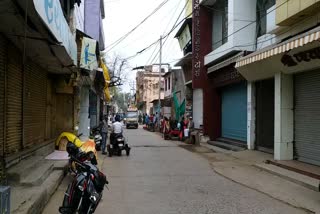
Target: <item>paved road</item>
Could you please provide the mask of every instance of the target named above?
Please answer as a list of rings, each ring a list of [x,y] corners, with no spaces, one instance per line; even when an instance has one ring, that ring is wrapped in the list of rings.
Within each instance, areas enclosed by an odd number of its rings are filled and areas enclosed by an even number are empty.
[[[104,197],[95,213],[102,214],[179,214],[177,213],[186,214],[227,214],[236,213],[251,214],[258,213],[273,214],[288,213],[292,214],[305,213],[303,210],[297,209],[276,200],[256,191],[235,183],[220,176],[212,171],[207,161],[195,153],[190,152],[180,147],[175,143],[167,141],[163,141],[159,135],[139,129],[137,130],[127,130],[126,134],[129,138],[129,142],[133,147],[131,156],[113,157],[111,158],[103,156],[102,170],[108,174],[108,178],[110,182],[109,189],[104,191]],[[43,213],[47,214],[56,213],[58,208],[62,201],[63,194],[70,179],[66,178],[52,198]]]

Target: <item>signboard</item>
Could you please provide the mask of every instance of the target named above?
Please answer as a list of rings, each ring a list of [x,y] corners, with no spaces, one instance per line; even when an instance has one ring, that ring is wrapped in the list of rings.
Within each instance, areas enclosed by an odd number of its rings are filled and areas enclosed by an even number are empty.
[[[286,53],[286,54],[282,56],[281,61],[284,65],[290,67],[297,66],[299,63],[304,62],[309,62],[315,59],[320,59],[320,47],[317,47],[309,50],[303,51],[297,53],[292,56]]]
[[[200,71],[201,66],[200,47],[200,34],[201,36],[200,27],[200,0],[193,0],[193,15],[194,33],[194,39],[193,58],[194,56],[193,65],[193,80],[198,79],[200,75],[201,69]]]
[[[92,71],[93,70],[98,68],[97,56],[96,55],[96,45],[97,41],[86,37],[83,37],[82,42],[81,53],[80,64],[80,68],[81,68]]]
[[[58,41],[62,45],[64,46],[70,57],[73,61],[75,66],[77,63],[77,46],[75,41],[75,37],[72,34],[63,13],[60,2],[59,0],[33,0],[35,8],[37,12],[50,31]]]
[[[188,25],[186,25],[186,26],[180,35],[178,39],[179,43],[181,49],[183,50],[187,44],[191,41],[191,35],[190,30]]]

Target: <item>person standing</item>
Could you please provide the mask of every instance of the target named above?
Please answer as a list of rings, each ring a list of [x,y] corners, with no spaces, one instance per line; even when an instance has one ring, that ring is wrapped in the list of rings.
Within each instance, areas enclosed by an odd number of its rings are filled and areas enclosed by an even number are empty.
[[[100,124],[101,128],[101,134],[102,138],[101,147],[102,154],[106,154],[105,150],[106,150],[107,139],[108,135],[108,124],[107,120],[108,118],[109,117],[105,116]]]

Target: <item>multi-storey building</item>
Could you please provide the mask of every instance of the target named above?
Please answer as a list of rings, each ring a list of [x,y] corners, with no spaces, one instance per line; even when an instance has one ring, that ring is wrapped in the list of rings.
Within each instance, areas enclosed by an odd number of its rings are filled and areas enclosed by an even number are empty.
[[[319,1],[286,0],[271,1],[271,7],[267,7],[261,20],[265,31],[257,35],[255,42],[257,50],[253,53],[238,60],[236,66],[237,70],[249,81],[250,89],[248,93],[248,126],[250,126],[248,147],[253,149],[266,146],[274,149],[274,158],[278,160],[290,160],[295,159],[320,166],[320,137],[318,129],[320,125],[320,100],[319,43],[320,34],[319,23]]]
[[[144,113],[150,114],[152,109],[152,114],[159,110],[157,110],[153,109],[153,105],[151,102],[157,99],[159,99],[159,65],[152,65],[150,66],[144,66],[139,68],[136,75],[137,93],[137,105],[142,111]],[[167,65],[163,65],[161,70],[161,80],[160,85],[161,83],[160,99],[164,98],[163,75],[169,70],[169,66]]]

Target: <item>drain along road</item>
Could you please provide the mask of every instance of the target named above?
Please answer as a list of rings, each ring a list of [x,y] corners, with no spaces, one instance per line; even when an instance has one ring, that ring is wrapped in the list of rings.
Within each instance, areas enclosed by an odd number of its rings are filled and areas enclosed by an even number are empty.
[[[104,197],[95,213],[102,214],[173,214],[177,213],[186,214],[204,214],[213,213],[217,214],[242,213],[246,214],[261,213],[269,214],[278,213],[288,213],[292,214],[305,213],[303,210],[297,209],[261,193],[233,182],[213,172],[207,160],[179,146],[180,143],[165,141],[157,134],[140,129],[136,130],[126,130],[126,135],[132,148],[131,156],[114,157],[110,158],[105,156],[100,155],[100,162],[102,159],[102,171],[106,173],[110,182],[109,190],[105,189],[104,193]],[[54,214],[58,213],[58,208],[62,202],[64,192],[70,179],[67,176],[49,202],[43,213],[48,214]]]

